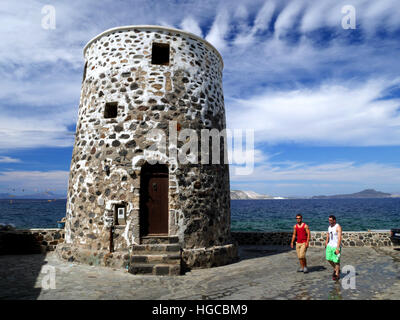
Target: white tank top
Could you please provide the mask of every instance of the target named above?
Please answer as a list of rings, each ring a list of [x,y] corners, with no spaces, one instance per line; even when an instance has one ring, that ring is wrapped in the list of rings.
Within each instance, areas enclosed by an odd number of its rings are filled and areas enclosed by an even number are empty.
[[[334,224],[336,225],[332,227],[330,226],[328,227],[329,239],[328,245],[336,248],[338,243],[338,232],[337,230],[338,224]]]

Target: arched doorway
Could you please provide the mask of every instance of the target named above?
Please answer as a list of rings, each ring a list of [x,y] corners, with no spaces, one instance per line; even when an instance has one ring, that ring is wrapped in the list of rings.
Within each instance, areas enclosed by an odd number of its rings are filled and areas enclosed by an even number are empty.
[[[167,165],[159,164],[151,165],[147,163],[141,167],[140,188],[140,232],[141,236],[164,235],[168,235],[168,169]]]

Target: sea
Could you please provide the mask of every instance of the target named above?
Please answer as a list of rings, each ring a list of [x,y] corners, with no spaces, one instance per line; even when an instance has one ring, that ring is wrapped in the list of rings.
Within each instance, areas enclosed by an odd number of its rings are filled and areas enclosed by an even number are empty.
[[[295,218],[298,213],[302,214],[304,222],[308,224],[311,230],[319,231],[328,230],[328,217],[332,214],[336,216],[338,222],[345,231],[388,230],[392,228],[400,228],[400,198],[382,198],[378,199],[330,199],[250,200],[231,200],[231,231],[290,231],[296,222]],[[0,224],[13,224],[17,229],[34,228],[57,228],[57,222],[65,216],[66,200],[0,200]]]

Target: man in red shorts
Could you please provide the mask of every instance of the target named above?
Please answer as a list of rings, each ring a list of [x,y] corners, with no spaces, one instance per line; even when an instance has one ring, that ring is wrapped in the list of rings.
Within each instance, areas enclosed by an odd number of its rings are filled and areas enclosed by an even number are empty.
[[[296,236],[297,236],[296,246],[296,250],[298,258],[300,263],[300,268],[296,271],[301,272],[308,273],[306,258],[306,251],[309,245],[310,235],[310,231],[308,225],[302,221],[302,215],[298,214],[296,217],[297,223],[294,227],[293,232],[291,243],[291,247],[292,249]]]

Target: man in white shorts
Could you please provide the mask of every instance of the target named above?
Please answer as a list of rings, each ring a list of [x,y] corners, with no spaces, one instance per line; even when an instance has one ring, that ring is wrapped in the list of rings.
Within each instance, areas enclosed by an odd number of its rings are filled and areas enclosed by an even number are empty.
[[[332,215],[328,217],[330,226],[328,227],[328,231],[325,245],[326,247],[326,259],[331,265],[334,269],[332,276],[332,280],[337,281],[340,277],[340,261],[341,249],[342,233],[342,229],[340,225],[336,223],[336,217]]]

